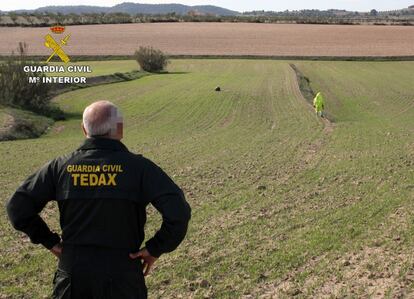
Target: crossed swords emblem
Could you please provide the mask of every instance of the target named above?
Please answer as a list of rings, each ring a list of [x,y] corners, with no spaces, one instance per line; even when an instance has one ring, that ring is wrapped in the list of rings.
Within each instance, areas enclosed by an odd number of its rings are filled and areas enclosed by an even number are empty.
[[[69,63],[70,59],[66,54],[62,48],[63,46],[67,45],[68,41],[70,37],[70,33],[62,39],[61,38],[60,44],[57,43],[49,33],[45,37],[45,41],[44,45],[49,48],[53,50],[53,52],[46,61],[47,64],[50,61],[54,55],[58,55],[60,58],[64,63]]]

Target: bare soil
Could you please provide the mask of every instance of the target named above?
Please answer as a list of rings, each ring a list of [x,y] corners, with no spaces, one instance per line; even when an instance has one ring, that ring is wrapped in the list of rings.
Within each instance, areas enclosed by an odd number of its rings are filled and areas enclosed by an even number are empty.
[[[157,23],[155,24],[127,24],[68,26],[64,34],[71,33],[69,44],[64,48],[68,55],[131,55],[140,46],[151,45],[173,55],[241,55],[286,56],[409,56],[414,55],[414,31],[412,27],[406,26],[369,26],[276,24],[215,23]],[[0,27],[0,54],[10,54],[17,46],[18,42],[25,41],[29,46],[29,53],[33,55],[50,55],[50,50],[43,45],[43,37],[51,31],[47,28]],[[59,41],[63,36],[54,35],[55,40]]]

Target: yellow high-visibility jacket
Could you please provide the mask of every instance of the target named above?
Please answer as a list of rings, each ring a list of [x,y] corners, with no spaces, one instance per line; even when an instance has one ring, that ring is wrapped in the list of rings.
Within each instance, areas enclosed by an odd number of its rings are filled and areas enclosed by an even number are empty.
[[[313,101],[313,106],[315,107],[316,111],[323,111],[324,107],[324,99],[321,93],[322,92],[318,92]]]

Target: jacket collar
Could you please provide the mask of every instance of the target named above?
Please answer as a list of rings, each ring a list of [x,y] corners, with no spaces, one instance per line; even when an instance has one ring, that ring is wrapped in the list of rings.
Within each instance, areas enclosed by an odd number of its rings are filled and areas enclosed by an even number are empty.
[[[83,143],[78,149],[79,150],[100,149],[104,149],[116,151],[128,151],[128,148],[121,142],[117,140],[105,138],[86,138]]]

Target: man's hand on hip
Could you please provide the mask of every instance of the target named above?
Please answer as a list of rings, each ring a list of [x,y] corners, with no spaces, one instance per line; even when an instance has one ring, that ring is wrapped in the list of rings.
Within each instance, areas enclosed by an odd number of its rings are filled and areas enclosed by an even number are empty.
[[[153,265],[158,258],[151,256],[147,249],[145,247],[136,253],[131,253],[129,254],[130,258],[134,259],[139,258],[143,260],[144,277],[145,276],[147,276],[152,268]]]
[[[62,248],[63,248],[61,243],[57,243],[59,244],[54,245],[50,250],[56,257],[60,259],[62,252]]]

